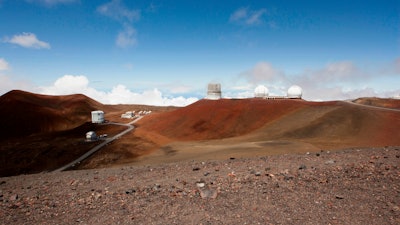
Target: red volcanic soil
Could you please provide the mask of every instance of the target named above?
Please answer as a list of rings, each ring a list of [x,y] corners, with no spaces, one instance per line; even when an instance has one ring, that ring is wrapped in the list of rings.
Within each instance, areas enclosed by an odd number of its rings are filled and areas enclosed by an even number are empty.
[[[357,100],[360,104],[336,101],[328,102],[310,102],[299,99],[235,99],[201,100],[183,108],[124,105],[109,106],[101,104],[83,95],[57,96],[38,95],[20,91],[12,91],[0,97],[0,130],[3,140],[0,138],[0,150],[3,156],[0,160],[3,165],[7,164],[7,175],[11,170],[26,172],[39,171],[54,168],[74,159],[81,153],[90,149],[90,145],[80,145],[86,131],[91,130],[115,135],[119,130],[111,126],[101,127],[86,124],[90,119],[90,111],[98,109],[105,111],[108,120],[126,123],[131,121],[119,118],[122,112],[136,110],[150,110],[155,113],[147,115],[136,124],[136,129],[105,147],[81,164],[80,168],[90,168],[137,163],[157,163],[199,159],[225,159],[234,154],[239,157],[249,157],[257,155],[283,154],[293,152],[319,151],[323,149],[336,149],[356,147],[400,146],[400,134],[398,130],[400,123],[400,112],[371,106],[384,106],[397,109],[399,100],[388,99],[386,104],[385,99]],[[64,158],[62,162],[53,158]]]
[[[381,107],[387,108],[400,109],[400,100],[398,99],[389,99],[379,98],[373,97],[375,98],[369,97],[371,98],[360,98],[353,101],[354,102],[360,104],[368,105],[372,106]]]
[[[158,107],[135,105],[104,105],[85,96],[80,94],[60,96],[41,95],[22,91],[15,90],[7,93],[0,97],[0,176],[7,176],[25,173],[31,173],[55,169],[74,160],[99,143],[86,143],[84,140],[86,132],[90,131],[94,131],[98,134],[106,134],[112,136],[126,129],[125,127],[108,124],[97,125],[91,123],[91,111],[100,109],[105,112],[107,120],[118,121],[125,123],[130,121],[120,119],[121,113],[133,110],[150,110],[157,111]],[[166,107],[161,110],[170,110],[174,107]]]
[[[66,130],[71,129],[79,126],[86,122],[90,121],[90,112],[103,107],[103,105],[83,95],[79,94],[63,96],[56,96],[40,95],[22,91],[14,90],[5,94],[0,97],[0,139],[5,138],[31,135],[29,134]]]
[[[222,99],[217,101],[209,100],[201,100],[186,107],[167,112],[154,114],[147,116],[138,122],[135,132],[110,145],[90,159],[83,168],[90,168],[113,164],[134,162],[139,164],[148,163],[172,162],[199,158],[203,160],[210,159],[228,158],[234,154],[240,157],[248,157],[255,154],[262,155],[298,152],[319,151],[323,149],[339,149],[353,147],[363,147],[396,146],[400,145],[400,134],[397,130],[400,124],[400,112],[396,111],[337,101],[327,102],[309,102],[301,100],[283,99],[279,100],[251,99]],[[136,158],[129,159],[128,153]],[[110,158],[108,163],[105,159]]]
[[[238,136],[246,134],[253,131],[282,116],[296,111],[302,108],[313,105],[327,105],[335,103],[314,103],[301,100],[293,100],[289,99],[281,100],[268,100],[255,98],[253,99],[235,99],[207,100],[201,100],[186,107],[165,113],[148,116],[139,122],[140,129],[156,132],[173,140],[187,141],[190,140],[199,140],[218,139]]]

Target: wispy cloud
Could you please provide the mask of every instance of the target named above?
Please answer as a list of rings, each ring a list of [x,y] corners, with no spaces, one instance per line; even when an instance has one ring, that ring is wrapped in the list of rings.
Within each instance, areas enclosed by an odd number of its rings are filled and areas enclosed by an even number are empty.
[[[136,33],[137,33],[133,26],[126,24],[124,27],[124,29],[118,33],[116,40],[116,44],[118,47],[125,48],[136,45],[137,44]]]
[[[119,22],[120,22],[123,28],[118,34],[116,38],[116,44],[118,47],[125,48],[133,46],[137,44],[137,40],[136,36],[137,34],[136,30],[133,25],[133,23],[139,21],[141,16],[140,10],[127,8],[120,0],[112,0],[112,1],[99,6],[96,10],[101,14]]]
[[[252,10],[248,8],[240,8],[233,12],[230,17],[228,21],[235,23],[245,25],[258,25],[264,22],[263,17],[267,14],[267,10],[263,8],[261,9],[256,10]]]
[[[37,91],[34,86],[31,82],[23,79],[18,78],[9,74],[6,73],[11,69],[9,65],[4,59],[0,58],[0,95],[1,95],[9,91],[17,89],[21,90],[30,91],[32,92]]]
[[[125,6],[120,0],[112,0],[112,1],[99,6],[97,9],[98,12],[113,19],[117,20],[121,22],[128,22],[126,21],[133,22],[138,21],[140,18],[140,10],[130,9]]]
[[[0,71],[2,71],[9,70],[10,68],[10,67],[8,63],[4,58],[0,58]]]
[[[285,95],[287,90],[291,85],[296,84],[302,87],[304,92],[303,97],[308,100],[335,100],[352,99],[360,97],[369,97],[373,96],[380,97],[390,97],[397,96],[400,91],[400,89],[382,89],[380,82],[387,78],[394,80],[400,75],[400,60],[397,59],[389,65],[391,66],[386,66],[383,72],[378,69],[371,69],[367,71],[359,68],[353,61],[342,61],[330,63],[320,68],[307,69],[298,74],[289,74],[276,68],[270,62],[259,62],[250,69],[239,74],[239,78],[245,78],[245,83],[240,83],[241,90],[231,88],[226,92],[231,97],[250,97],[254,95],[253,91],[256,86],[260,84],[266,85],[269,89],[272,95]],[[240,79],[235,82],[244,82]]]
[[[31,33],[24,32],[24,33],[17,35],[15,35],[11,38],[7,38],[9,37],[4,38],[4,42],[15,44],[19,45],[26,48],[41,49],[50,49],[51,47],[49,43],[42,41],[37,38],[35,34]]]
[[[40,4],[46,6],[52,6],[60,4],[68,4],[78,2],[80,2],[80,0],[25,0],[30,3],[35,3]]]
[[[285,74],[281,71],[275,68],[271,63],[267,62],[259,62],[251,69],[247,71],[240,73],[240,76],[245,78],[249,83],[254,84],[258,84],[264,82],[271,82],[281,80],[286,80]]]

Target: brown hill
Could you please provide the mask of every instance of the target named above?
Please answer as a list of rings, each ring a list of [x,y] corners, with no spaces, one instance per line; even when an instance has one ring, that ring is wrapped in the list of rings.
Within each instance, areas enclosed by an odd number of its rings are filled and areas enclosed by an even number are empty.
[[[252,99],[222,99],[217,101],[211,100],[201,100],[186,107],[182,108],[162,114],[152,115],[143,119],[139,124],[141,129],[156,132],[173,140],[187,141],[190,140],[199,140],[218,139],[239,136],[249,133],[282,116],[311,105],[317,104],[300,100],[269,100],[254,98]],[[322,105],[333,103],[318,103]]]
[[[368,105],[370,106],[383,107],[387,108],[400,109],[400,100],[398,99],[390,99],[373,97],[370,97],[366,98],[360,98],[353,101],[354,102],[358,104]]]
[[[54,96],[42,95],[16,90],[4,94],[0,98],[0,132],[1,138],[4,138],[29,135],[35,133],[58,131],[71,129],[79,126],[86,122],[90,121],[90,112],[103,107],[103,105],[85,96],[80,94],[61,96]]]
[[[197,159],[202,160],[235,157],[244,157],[273,154],[283,154],[293,152],[302,152],[339,149],[353,147],[390,146],[400,146],[400,134],[397,130],[400,124],[400,111],[391,110],[338,101],[326,102],[310,102],[302,100],[284,99],[280,100],[250,99],[222,99],[217,101],[207,100],[201,100],[186,107],[163,113],[159,113],[147,116],[138,122],[138,127],[135,132],[124,137],[107,147],[96,156],[87,162],[87,168],[112,164],[125,163],[147,164],[155,163]]]

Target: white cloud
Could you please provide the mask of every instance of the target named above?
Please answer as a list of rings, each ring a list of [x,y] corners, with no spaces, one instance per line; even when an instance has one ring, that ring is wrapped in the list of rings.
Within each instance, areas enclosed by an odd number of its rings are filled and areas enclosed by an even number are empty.
[[[400,93],[400,89],[383,89],[384,85],[380,82],[389,82],[383,80],[396,80],[396,76],[400,75],[396,70],[400,64],[400,60],[396,59],[386,70],[385,73],[371,70],[367,71],[358,68],[357,65],[350,61],[342,61],[330,63],[321,68],[308,69],[299,74],[294,74],[290,75],[277,69],[270,62],[262,62],[258,63],[252,68],[239,74],[239,78],[245,78],[245,82],[242,80],[236,80],[234,85],[226,85],[231,87],[223,92],[223,96],[233,98],[237,98],[250,97],[255,96],[253,92],[255,87],[260,84],[267,86],[271,95],[286,95],[286,91],[291,85],[296,84],[303,88],[303,98],[307,100],[339,100],[352,99],[360,97],[369,97],[373,96],[380,97],[392,97]]]
[[[137,44],[136,34],[136,30],[131,26],[130,25],[126,25],[125,27],[124,25],[124,30],[120,31],[117,36],[116,43],[117,46],[123,48],[134,46]]]
[[[0,74],[0,95],[4,94],[9,91],[18,89],[19,90],[31,91],[34,92],[38,90],[34,88],[34,87],[29,81],[13,79],[13,78],[9,76],[4,74]]]
[[[1,58],[0,59],[0,71],[2,71],[9,70],[10,68],[9,64],[8,63],[5,59]]]
[[[41,4],[47,6],[53,6],[59,4],[67,4],[81,1],[79,0],[27,0],[27,2],[32,3],[36,3]]]
[[[113,0],[109,2],[99,6],[97,9],[98,12],[103,15],[113,19],[121,23],[123,30],[118,33],[117,37],[115,42],[117,47],[125,48],[134,46],[137,44],[137,40],[136,36],[137,32],[135,28],[133,27],[133,23],[140,19],[140,10],[130,9],[125,6],[120,0]]]
[[[283,81],[287,81],[286,80],[284,73],[275,68],[274,68],[272,64],[268,62],[259,62],[250,70],[241,73],[240,76],[245,78],[249,82],[252,84],[258,84],[261,82]]]
[[[6,42],[19,45],[26,48],[43,49],[49,49],[51,48],[49,43],[37,39],[36,35],[32,33],[27,33],[25,32],[19,35],[14,35],[11,39],[7,38],[6,37],[4,41]]]
[[[330,63],[323,68],[318,70],[313,71],[309,71],[310,75],[309,75],[311,80],[319,82],[345,81],[348,81],[357,80],[362,77],[366,78],[367,77],[367,73],[360,71],[352,62],[348,61],[344,61],[340,62]]]
[[[46,87],[41,87],[40,93],[51,95],[63,95],[80,93],[92,98],[104,104],[139,104],[163,106],[167,106],[171,105],[176,106],[185,106],[199,100],[196,98],[186,98],[181,96],[175,97],[166,97],[157,89],[147,90],[140,93],[133,92],[123,85],[118,85],[112,88],[112,90],[108,92],[97,90],[89,86],[89,80],[84,76],[64,75],[64,76],[56,80],[53,85]]]
[[[99,6],[96,10],[103,15],[119,21],[122,22],[127,22],[127,21],[131,22],[138,21],[140,18],[140,10],[136,10],[130,9],[123,5],[120,0],[112,0],[112,1]]]
[[[257,25],[263,23],[263,16],[267,14],[267,10],[263,8],[258,10],[251,10],[248,8],[240,8],[231,14],[229,21],[232,22],[240,24],[249,25]]]

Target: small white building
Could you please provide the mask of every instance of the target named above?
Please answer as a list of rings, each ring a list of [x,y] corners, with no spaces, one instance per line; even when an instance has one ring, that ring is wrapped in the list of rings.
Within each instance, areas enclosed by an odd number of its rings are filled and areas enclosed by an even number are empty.
[[[121,118],[131,119],[134,118],[135,115],[133,111],[129,111],[121,115]]]
[[[98,139],[98,138],[95,132],[94,131],[90,131],[86,133],[86,140],[89,141],[94,141]]]
[[[103,123],[104,121],[104,112],[100,110],[96,110],[98,111],[92,111],[91,113],[92,119],[92,123]]]
[[[208,86],[206,99],[212,100],[216,100],[221,99],[222,94],[221,91],[221,84],[217,83],[209,83]]]

